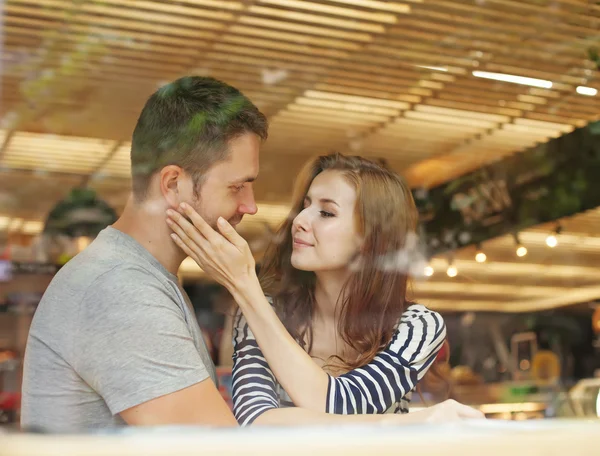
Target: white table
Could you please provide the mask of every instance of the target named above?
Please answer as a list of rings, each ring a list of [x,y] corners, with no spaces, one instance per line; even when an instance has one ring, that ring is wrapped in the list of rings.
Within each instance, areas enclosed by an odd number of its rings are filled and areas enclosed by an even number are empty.
[[[223,430],[200,428],[181,428],[127,429],[116,434],[98,435],[58,435],[0,434],[0,456],[186,456],[190,455],[249,456],[279,455],[286,456],[316,456],[320,455],[369,456],[373,455],[392,456],[514,456],[518,455],[537,456],[559,456],[600,455],[600,420],[564,420],[516,421],[481,420],[483,421],[441,425],[414,425],[396,428],[378,426],[279,428],[254,428]]]

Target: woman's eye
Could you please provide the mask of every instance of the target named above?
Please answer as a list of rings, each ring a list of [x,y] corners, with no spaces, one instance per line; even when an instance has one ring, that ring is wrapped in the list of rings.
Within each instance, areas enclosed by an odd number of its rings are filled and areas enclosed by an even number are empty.
[[[320,211],[321,216],[324,217],[334,217],[334,214],[333,214],[329,212],[324,211]]]

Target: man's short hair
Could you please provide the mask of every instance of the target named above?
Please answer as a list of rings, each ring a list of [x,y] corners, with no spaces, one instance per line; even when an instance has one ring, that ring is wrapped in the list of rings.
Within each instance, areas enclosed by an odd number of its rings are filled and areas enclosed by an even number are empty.
[[[166,165],[178,165],[191,175],[194,183],[194,191],[198,190],[203,176],[214,164],[227,158],[229,141],[246,133],[255,133],[264,141],[268,134],[268,123],[266,118],[251,101],[237,89],[213,78],[192,76],[179,79],[160,88],[147,101],[140,115],[132,137],[131,159],[133,192],[137,201],[145,199],[152,176]]]

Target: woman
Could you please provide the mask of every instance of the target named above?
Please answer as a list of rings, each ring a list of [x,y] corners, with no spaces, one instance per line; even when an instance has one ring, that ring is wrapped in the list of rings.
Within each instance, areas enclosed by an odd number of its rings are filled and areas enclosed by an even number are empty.
[[[188,206],[186,211],[197,230],[182,217],[174,215],[171,223],[176,243],[204,269],[229,290],[243,313],[237,319],[234,332],[234,412],[241,425],[303,422],[303,416],[285,409],[288,404],[318,412],[349,415],[407,413],[411,392],[430,367],[445,339],[445,327],[441,315],[406,300],[408,270],[390,266],[390,260],[405,252],[407,238],[415,233],[417,214],[410,190],[396,174],[369,160],[335,154],[320,157],[308,163],[297,181],[291,215],[282,225],[264,258],[262,278],[265,292],[272,298],[268,301],[254,272],[254,261],[246,242],[225,222],[220,220],[218,226],[223,236],[215,232]],[[453,417],[480,417],[480,413],[450,401],[441,405]],[[415,421],[430,419],[428,414],[415,415]]]

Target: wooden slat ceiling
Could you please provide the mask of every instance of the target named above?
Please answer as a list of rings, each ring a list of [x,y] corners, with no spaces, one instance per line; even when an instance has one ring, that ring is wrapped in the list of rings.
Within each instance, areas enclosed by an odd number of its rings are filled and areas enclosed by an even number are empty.
[[[396,1],[362,0],[297,1],[291,0],[222,1],[212,0],[152,1],[148,0],[8,0],[3,3],[0,126],[0,229],[24,229],[34,232],[51,207],[74,186],[87,183],[118,209],[123,208],[129,188],[129,138],[146,98],[162,84],[187,74],[208,75],[227,81],[244,91],[268,116],[272,127],[261,157],[261,176],[255,187],[260,209],[253,225],[276,224],[284,215],[296,169],[310,156],[335,150],[380,158],[405,175],[412,185],[432,186],[600,118],[600,96],[585,96],[577,92],[579,86],[600,90],[597,65],[588,58],[588,49],[600,46],[600,5],[589,0],[475,0],[471,1],[425,0]],[[445,276],[446,258],[434,259],[435,276],[414,286],[418,297],[442,308],[505,308],[522,309],[534,301],[543,308],[543,299],[583,289],[591,296],[599,278],[598,211],[565,220],[564,239],[554,250],[542,244],[551,227],[529,230],[520,236],[531,252],[525,258],[516,258],[511,238],[491,240],[485,247],[489,260],[484,265],[474,262],[472,248],[456,253],[457,278]],[[473,72],[503,73],[547,81],[545,88],[478,78]],[[571,302],[592,299],[581,293],[566,299]]]

